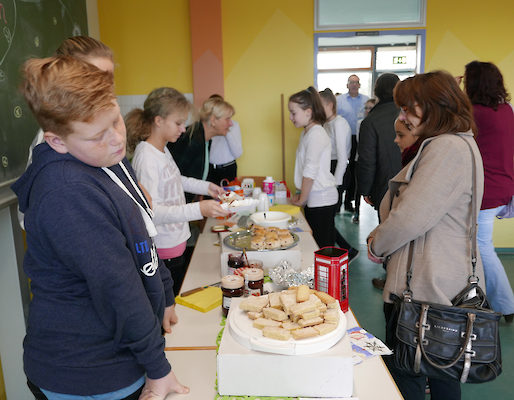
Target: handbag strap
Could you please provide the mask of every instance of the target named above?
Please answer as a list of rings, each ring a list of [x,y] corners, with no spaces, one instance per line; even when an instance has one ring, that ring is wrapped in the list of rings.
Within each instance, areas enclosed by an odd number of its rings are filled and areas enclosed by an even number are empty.
[[[460,135],[456,135],[459,137],[465,142],[470,150],[472,157],[472,181],[471,208],[472,206],[471,215],[470,231],[471,249],[471,255],[472,273],[468,279],[468,283],[478,283],[479,278],[476,275],[477,251],[477,218],[478,214],[476,201],[477,197],[476,170],[476,158],[470,143],[465,138]],[[412,291],[410,288],[410,282],[412,278],[413,270],[413,263],[414,241],[413,239],[409,244],[408,262],[409,268],[406,275],[406,288],[403,294],[405,300],[409,301],[412,297]]]

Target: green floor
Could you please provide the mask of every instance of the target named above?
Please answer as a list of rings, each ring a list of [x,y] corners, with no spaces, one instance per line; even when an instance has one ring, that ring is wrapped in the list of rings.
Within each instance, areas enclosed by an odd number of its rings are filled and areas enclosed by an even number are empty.
[[[336,216],[336,227],[353,247],[360,249],[358,257],[349,265],[350,285],[350,304],[361,326],[365,329],[383,340],[385,339],[385,322],[382,310],[382,292],[374,288],[371,283],[372,278],[384,275],[382,267],[372,263],[367,258],[365,241],[368,234],[378,223],[376,212],[369,206],[363,202],[361,209],[360,224],[351,223],[351,214],[346,212]],[[501,400],[506,399],[514,399],[514,324],[506,324],[502,318],[500,330],[502,349],[503,373],[495,381],[483,384],[467,384],[462,386],[462,399],[466,400],[491,399]],[[506,270],[512,285],[514,286],[514,254],[502,254],[500,257]]]

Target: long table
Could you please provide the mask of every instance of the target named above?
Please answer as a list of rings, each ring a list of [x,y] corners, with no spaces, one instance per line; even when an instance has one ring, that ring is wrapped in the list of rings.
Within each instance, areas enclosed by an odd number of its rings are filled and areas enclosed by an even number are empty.
[[[173,327],[172,333],[166,335],[166,354],[177,376],[182,383],[190,386],[191,392],[187,395],[170,394],[166,399],[196,399],[209,400],[215,398],[216,360],[216,339],[221,328],[220,324],[222,317],[220,306],[206,313],[201,312],[177,304],[176,308],[180,323]],[[220,222],[213,219],[208,219],[203,231],[199,236],[181,291],[186,291],[197,287],[219,282],[221,278],[220,267],[220,247],[215,244],[219,242],[219,235],[211,232],[211,227]],[[375,400],[379,398],[394,400],[402,398],[381,357],[373,357],[356,366],[354,370],[354,396],[361,400]],[[311,235],[305,235],[299,244],[301,252],[302,269],[313,264],[313,254],[318,248]],[[350,309],[346,314],[348,327],[358,326],[358,322]],[[302,214],[296,216],[300,221],[300,226],[306,230]]]

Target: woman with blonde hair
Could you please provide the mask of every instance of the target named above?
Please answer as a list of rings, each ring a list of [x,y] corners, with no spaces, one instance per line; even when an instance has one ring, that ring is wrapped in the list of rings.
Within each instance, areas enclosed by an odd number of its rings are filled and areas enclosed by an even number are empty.
[[[225,136],[232,125],[231,119],[235,112],[232,105],[219,96],[208,98],[203,104],[199,111],[199,120],[188,126],[185,133],[174,143],[169,143],[168,148],[183,176],[191,177],[203,180],[207,178],[209,170],[209,161],[210,139],[217,135]]]

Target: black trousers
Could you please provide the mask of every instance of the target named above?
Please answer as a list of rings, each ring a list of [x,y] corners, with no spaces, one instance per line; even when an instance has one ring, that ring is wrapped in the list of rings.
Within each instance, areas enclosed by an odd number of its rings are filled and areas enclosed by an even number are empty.
[[[40,389],[40,388],[33,384],[31,381],[27,380],[27,384],[29,388],[33,394],[36,400],[48,400],[48,399],[45,395]],[[119,400],[138,400],[141,393],[144,385],[143,384],[137,391],[126,397]]]
[[[437,379],[429,378],[423,375],[419,376],[406,373],[395,368],[392,364],[394,354],[389,356],[382,356],[399,389],[405,400],[425,400],[425,388],[428,381],[432,400],[461,400],[461,387],[459,381]],[[393,350],[396,338],[395,334],[398,317],[395,312],[393,303],[384,303],[384,313],[386,321],[386,345]]]
[[[350,209],[352,206],[350,201],[355,200],[356,192],[356,163],[355,158],[357,151],[358,144],[355,135],[352,135],[351,143],[352,143],[349,161],[349,163],[343,178],[343,188],[346,192],[344,203],[345,208]]]
[[[186,262],[186,258],[184,254],[180,256],[175,258],[167,259],[163,259],[164,264],[169,270],[173,279],[173,289],[175,296],[178,296],[187,271],[188,266],[189,262]]]
[[[237,176],[237,163],[235,162],[227,167],[219,167],[215,169],[212,164],[209,164],[209,170],[208,175],[206,180],[221,186],[221,181],[226,178],[229,182],[234,180]]]
[[[305,205],[304,209],[305,217],[312,230],[313,237],[320,248],[328,246],[334,246],[335,240],[335,223],[334,219],[336,211],[336,204],[328,206],[311,208]]]
[[[336,213],[339,212],[340,208],[341,208],[342,202],[343,193],[344,189],[343,190],[344,185],[342,184],[337,186],[338,194],[338,201],[336,204]],[[331,166],[330,170],[332,174],[334,174],[337,166],[338,160],[331,160]]]

